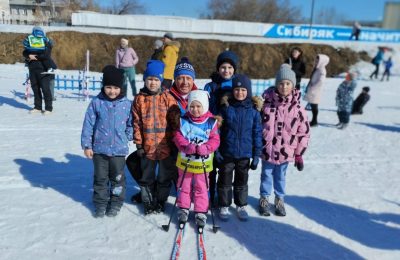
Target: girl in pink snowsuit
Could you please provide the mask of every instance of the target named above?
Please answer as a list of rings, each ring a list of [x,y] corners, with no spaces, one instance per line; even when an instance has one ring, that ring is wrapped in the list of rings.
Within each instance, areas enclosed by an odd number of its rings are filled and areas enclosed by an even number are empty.
[[[201,90],[195,90],[190,92],[188,100],[188,112],[180,119],[180,128],[175,134],[174,141],[179,151],[177,160],[177,164],[179,174],[178,183],[182,187],[178,193],[178,197],[177,204],[179,208],[178,217],[180,222],[186,222],[187,220],[192,199],[194,204],[194,210],[196,214],[196,224],[204,226],[209,206],[208,189],[208,174],[213,168],[213,153],[218,148],[220,141],[218,132],[217,121],[209,111],[208,92]],[[206,177],[204,174],[204,167],[205,165]]]

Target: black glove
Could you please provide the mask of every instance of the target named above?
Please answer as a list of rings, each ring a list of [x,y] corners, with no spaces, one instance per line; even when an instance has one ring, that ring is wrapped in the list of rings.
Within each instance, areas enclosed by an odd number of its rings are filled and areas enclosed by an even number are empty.
[[[301,171],[304,169],[304,165],[303,160],[301,155],[296,155],[295,157],[295,161],[294,166],[297,167],[298,170]]]
[[[259,162],[259,157],[253,157],[253,158],[250,164],[250,169],[252,170],[256,170]]]
[[[217,164],[217,165],[221,165],[223,163],[224,159],[220,152],[218,151],[216,151],[215,154],[215,160]]]
[[[141,158],[143,158],[145,156],[145,152],[142,146],[140,145],[135,146],[137,147],[137,155]]]

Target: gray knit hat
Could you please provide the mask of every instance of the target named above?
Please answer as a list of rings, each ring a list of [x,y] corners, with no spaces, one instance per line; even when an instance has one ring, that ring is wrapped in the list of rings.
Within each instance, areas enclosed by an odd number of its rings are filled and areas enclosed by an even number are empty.
[[[276,75],[276,79],[275,83],[276,87],[282,80],[288,80],[292,82],[293,86],[297,85],[296,84],[296,77],[295,72],[291,69],[290,65],[285,63],[286,64],[282,64],[279,70]]]

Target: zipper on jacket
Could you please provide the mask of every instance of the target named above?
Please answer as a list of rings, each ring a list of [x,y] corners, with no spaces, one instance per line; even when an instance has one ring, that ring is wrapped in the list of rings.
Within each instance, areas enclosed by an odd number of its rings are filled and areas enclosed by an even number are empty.
[[[158,153],[159,153],[158,148],[157,138],[156,127],[156,98],[157,95],[153,95],[152,98],[153,96],[153,116],[154,120],[153,129],[155,140],[156,153],[157,159],[159,158]]]

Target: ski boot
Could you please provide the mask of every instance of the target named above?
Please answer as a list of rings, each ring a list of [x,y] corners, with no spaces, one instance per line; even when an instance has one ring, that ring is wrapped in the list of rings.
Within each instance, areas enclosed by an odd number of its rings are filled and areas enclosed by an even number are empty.
[[[177,213],[178,218],[178,222],[181,223],[186,223],[188,219],[189,214],[189,210],[187,209],[180,208]]]
[[[195,218],[196,225],[203,228],[204,227],[206,223],[207,217],[204,213],[196,213]]]

